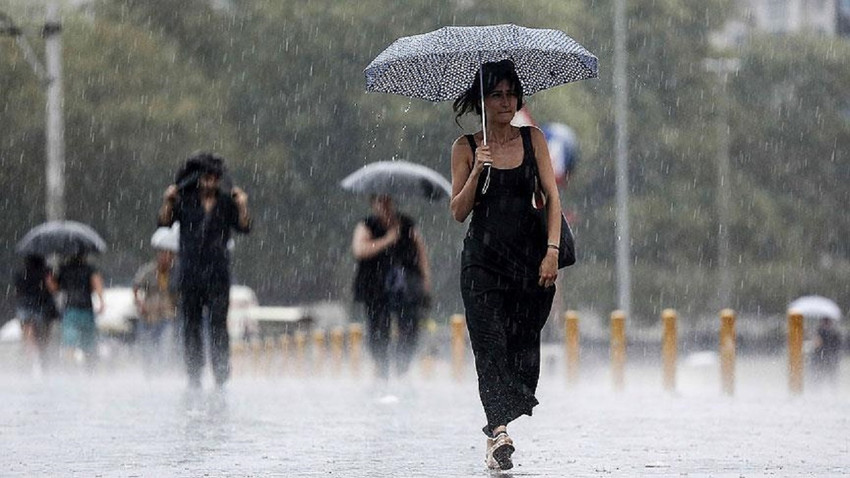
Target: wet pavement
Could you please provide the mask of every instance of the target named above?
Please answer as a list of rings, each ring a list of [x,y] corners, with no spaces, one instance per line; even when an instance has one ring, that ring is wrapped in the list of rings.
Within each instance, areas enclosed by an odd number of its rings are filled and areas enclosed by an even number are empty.
[[[475,477],[492,475],[484,467],[483,419],[472,369],[467,369],[461,382],[453,381],[448,363],[442,363],[430,379],[423,379],[417,369],[409,380],[383,386],[342,373],[341,378],[311,374],[302,377],[237,375],[224,390],[188,391],[178,373],[148,380],[134,367],[119,368],[93,376],[54,373],[37,380],[9,369],[0,372],[0,441],[6,449],[0,461],[0,476],[102,476],[106,477],[215,476]],[[722,395],[716,366],[697,362],[680,364],[677,394],[663,393],[658,365],[629,363],[624,392],[613,392],[605,364],[583,364],[580,384],[568,386],[556,361],[544,365],[534,417],[523,417],[509,427],[517,446],[515,468],[501,476],[544,477],[650,476],[671,477],[850,476],[850,381],[846,378],[850,365],[846,360],[836,389],[808,390],[802,397],[788,394],[783,356],[739,361],[735,397]]]

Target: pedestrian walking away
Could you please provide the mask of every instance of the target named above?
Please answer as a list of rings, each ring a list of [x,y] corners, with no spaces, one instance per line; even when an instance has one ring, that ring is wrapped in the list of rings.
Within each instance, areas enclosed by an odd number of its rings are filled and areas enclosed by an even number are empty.
[[[242,233],[249,233],[251,226],[246,194],[240,187],[230,187],[223,158],[213,153],[198,152],[189,157],[176,176],[175,182],[166,189],[158,217],[159,227],[171,226],[175,221],[179,221],[180,314],[183,321],[184,356],[190,388],[201,387],[201,373],[205,362],[202,337],[204,308],[209,316],[209,338],[212,369],[217,386],[224,386],[230,375],[230,354],[227,327],[230,281],[230,255],[227,246],[232,230]]]
[[[523,102],[523,89],[512,62],[504,60],[484,64],[470,88],[455,101],[456,120],[469,111],[484,116],[487,131],[459,137],[452,145],[452,188],[451,213],[456,221],[463,222],[471,215],[462,253],[461,290],[478,379],[479,393],[487,421],[483,429],[487,439],[485,462],[489,468],[506,470],[513,467],[514,442],[507,432],[507,425],[522,415],[530,415],[538,402],[535,397],[540,367],[540,333],[550,312],[555,290],[560,232],[560,201],[544,135],[537,127],[512,127],[511,121]],[[533,200],[537,175],[540,187],[546,198],[545,213],[536,209]]]
[[[14,279],[16,306],[16,316],[20,322],[27,354],[35,374],[40,374],[46,365],[48,343],[50,338],[52,323],[59,317],[52,294],[51,287],[53,283],[52,273],[43,256],[35,254],[30,254],[25,257],[23,267],[16,271]]]
[[[370,199],[373,214],[358,223],[355,229],[352,241],[352,252],[358,262],[354,285],[354,300],[364,304],[367,316],[367,334],[369,349],[376,366],[376,376],[383,381],[389,377],[390,368],[391,325],[393,317],[397,318],[398,339],[395,350],[396,373],[402,377],[408,370],[418,342],[421,311],[431,294],[431,272],[424,241],[411,218],[397,212],[390,195],[373,195]]]
[[[157,249],[155,260],[145,264],[138,270],[133,283],[133,290],[136,307],[140,317],[138,340],[144,369],[147,375],[160,372],[174,354],[170,348],[176,314],[177,297],[172,286],[174,254],[171,250]],[[163,339],[168,343],[163,346]]]
[[[62,323],[62,339],[65,355],[71,355],[75,361],[82,362],[89,371],[93,370],[97,357],[97,332],[95,320],[95,313],[100,314],[105,310],[105,305],[103,293],[103,279],[100,273],[93,265],[88,262],[88,256],[83,252],[70,257],[59,269],[55,282],[51,287],[64,294],[64,309]],[[99,298],[96,312],[92,299],[93,294]]]

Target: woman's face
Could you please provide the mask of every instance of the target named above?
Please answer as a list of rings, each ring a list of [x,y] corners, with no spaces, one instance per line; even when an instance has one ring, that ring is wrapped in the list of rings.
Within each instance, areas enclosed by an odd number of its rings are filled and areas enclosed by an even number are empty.
[[[494,90],[487,94],[484,101],[485,109],[488,121],[493,122],[509,123],[513,118],[517,110],[518,98],[512,86],[509,81],[506,79],[498,82]]]

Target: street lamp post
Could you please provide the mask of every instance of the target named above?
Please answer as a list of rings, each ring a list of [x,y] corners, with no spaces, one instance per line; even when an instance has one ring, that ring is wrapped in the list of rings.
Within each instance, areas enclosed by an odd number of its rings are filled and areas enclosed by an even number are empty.
[[[616,262],[618,297],[618,307],[627,317],[631,317],[631,275],[630,268],[631,262],[629,220],[629,204],[628,151],[629,134],[628,129],[628,85],[626,75],[627,53],[626,9],[625,0],[614,0],[614,60],[613,71],[615,131],[616,137],[616,200],[617,204],[616,237]]]
[[[717,300],[720,308],[732,308],[732,276],[730,267],[731,247],[729,229],[731,222],[731,197],[732,193],[731,178],[731,169],[729,153],[730,145],[730,134],[728,120],[728,105],[729,101],[727,89],[729,74],[738,70],[740,61],[736,58],[721,58],[717,59],[706,59],[704,63],[707,70],[717,75],[718,79],[718,94],[716,95],[717,113],[716,129],[717,135],[717,203],[718,225],[717,265],[718,271]]]
[[[45,127],[46,145],[46,163],[45,168],[46,186],[45,211],[47,220],[65,220],[65,175],[63,102],[61,22],[58,3],[53,0],[46,3],[45,23],[42,32],[45,42],[45,65],[41,64],[20,28],[15,25],[8,16],[0,12],[0,35],[13,36],[22,54],[46,89]]]

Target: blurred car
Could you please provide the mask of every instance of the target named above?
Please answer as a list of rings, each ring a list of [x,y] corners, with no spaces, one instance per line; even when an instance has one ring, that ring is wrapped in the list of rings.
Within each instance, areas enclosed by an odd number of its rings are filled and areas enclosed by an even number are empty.
[[[104,300],[106,304],[103,313],[96,316],[96,322],[99,332],[103,335],[131,340],[135,339],[135,331],[140,317],[136,309],[132,287],[112,287],[104,289]],[[233,340],[241,340],[259,333],[256,321],[252,319],[249,310],[259,305],[256,295],[250,287],[242,285],[233,285],[230,289],[230,306],[228,314],[228,333]]]

